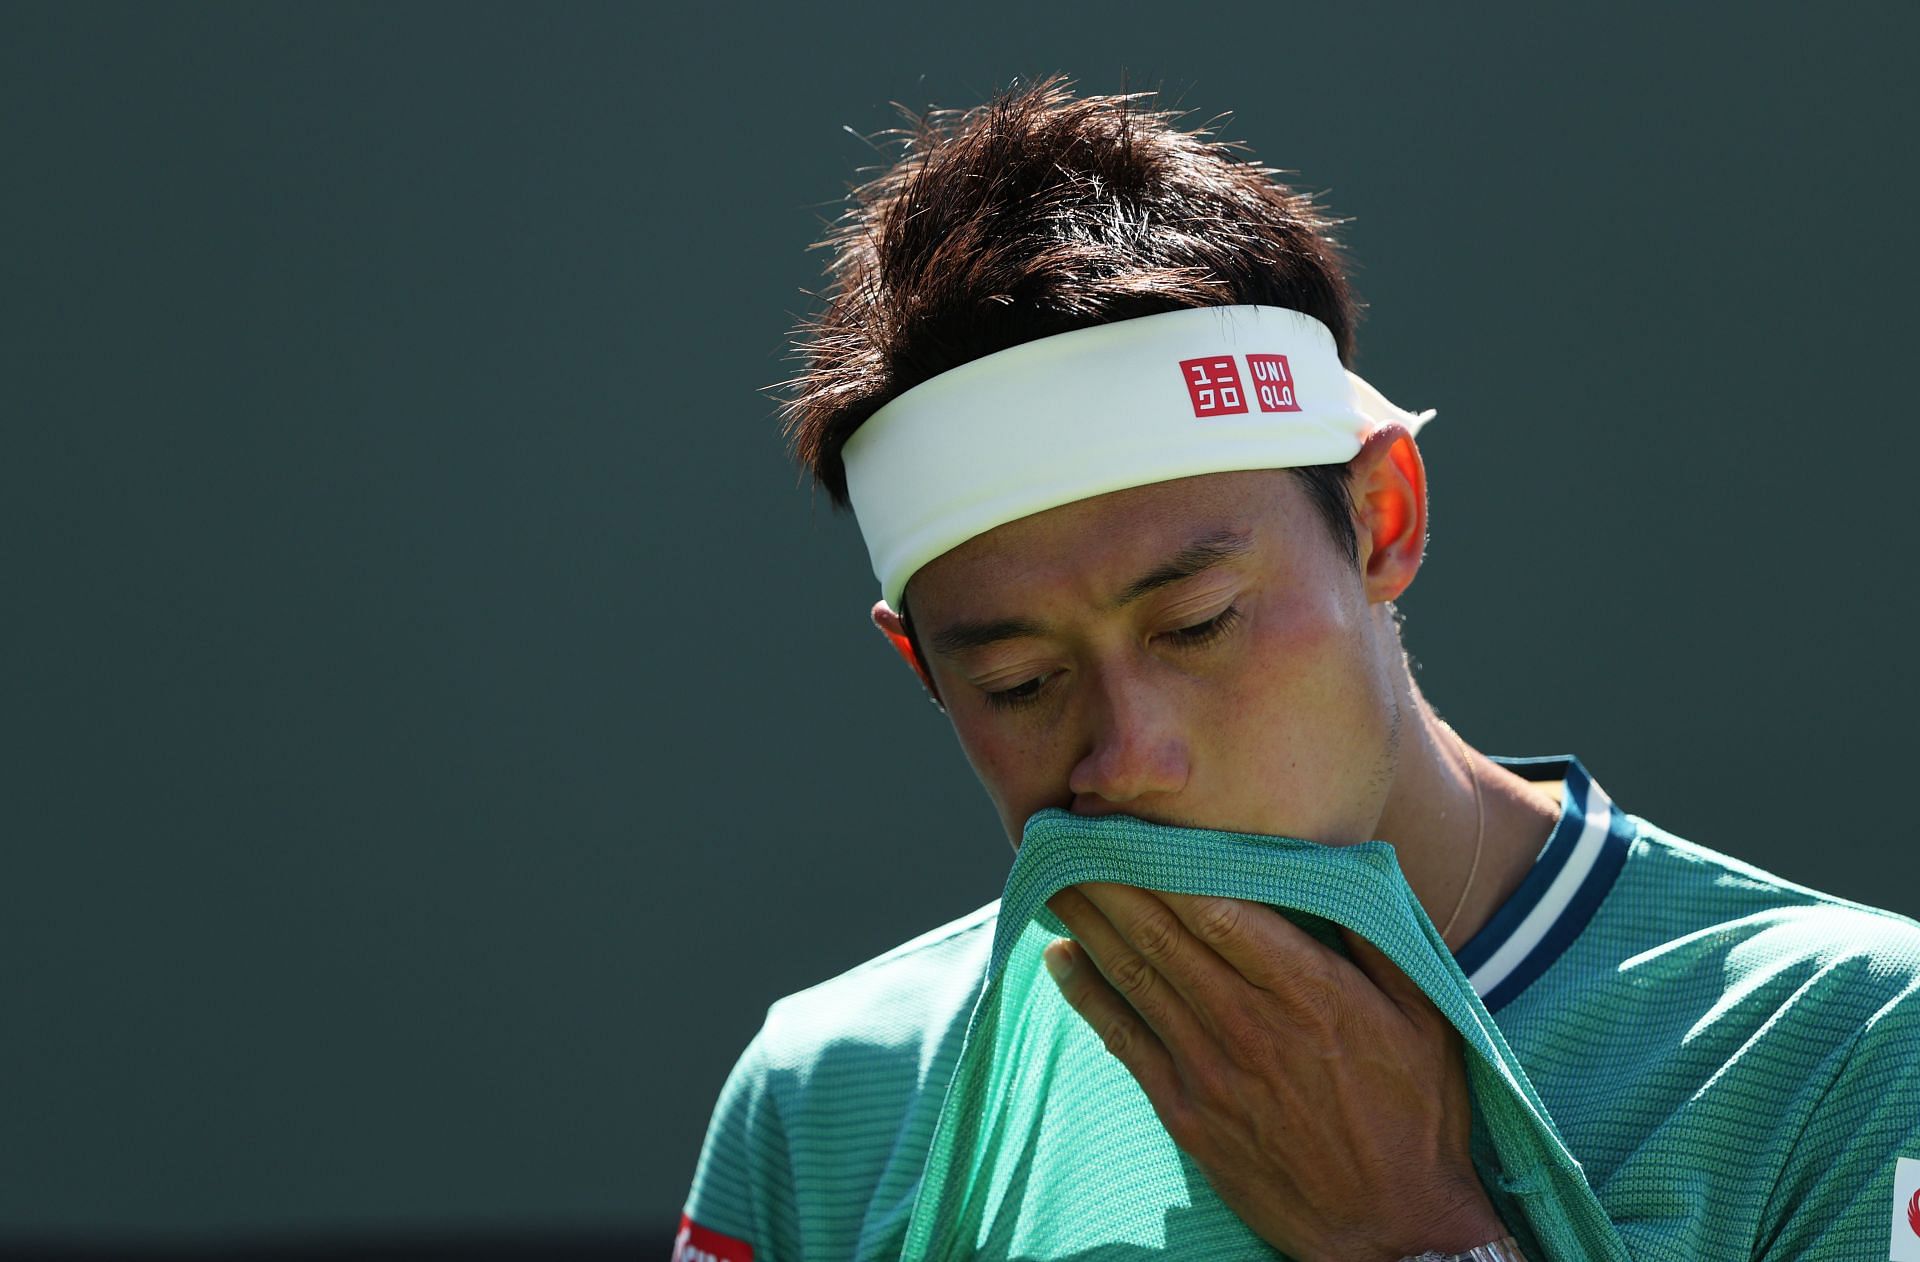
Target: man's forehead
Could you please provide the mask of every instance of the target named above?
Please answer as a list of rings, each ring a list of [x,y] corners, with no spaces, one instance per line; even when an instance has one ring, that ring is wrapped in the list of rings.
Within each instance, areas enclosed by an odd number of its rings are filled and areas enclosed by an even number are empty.
[[[1286,507],[1290,477],[1281,469],[1208,474],[1129,488],[1061,506],[1004,524],[929,561],[909,582],[906,601],[922,634],[932,632],[934,621],[1018,616],[1035,603],[1071,600],[1097,607],[1125,604],[1159,586],[1253,551],[1262,522]]]

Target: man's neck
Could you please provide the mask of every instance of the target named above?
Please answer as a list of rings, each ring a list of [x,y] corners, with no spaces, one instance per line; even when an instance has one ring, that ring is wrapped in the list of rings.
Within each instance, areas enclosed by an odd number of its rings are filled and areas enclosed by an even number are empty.
[[[1473,937],[1521,884],[1558,821],[1561,807],[1561,784],[1532,782],[1466,746],[1413,689],[1407,714],[1394,785],[1374,835],[1393,844],[1404,876],[1450,949],[1456,950]],[[1474,868],[1477,820],[1474,779],[1478,778],[1485,836]]]

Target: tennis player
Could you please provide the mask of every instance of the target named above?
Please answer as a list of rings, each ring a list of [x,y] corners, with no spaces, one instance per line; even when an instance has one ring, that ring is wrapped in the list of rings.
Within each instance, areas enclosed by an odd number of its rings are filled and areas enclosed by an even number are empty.
[[[1410,673],[1394,603],[1418,576],[1427,535],[1427,479],[1416,437],[1425,421],[1352,372],[1357,306],[1326,214],[1232,147],[1126,97],[1079,97],[1058,77],[917,120],[893,166],[861,188],[832,236],[826,308],[800,328],[806,364],[782,408],[797,458],[859,522],[882,589],[871,620],[947,718],[1014,846],[1041,809],[1348,844],[1389,841],[1408,885],[1521,1064],[1617,1234],[1617,1255],[1643,1259],[1920,1259],[1920,923],[1801,886],[1665,831],[1615,802],[1577,756],[1489,756],[1436,715]],[[1351,932],[1341,954],[1262,904],[1086,883],[1048,903],[1074,934],[1047,952],[1058,992],[1125,1068],[1206,1184],[1189,1205],[1093,1206],[1040,1157],[1014,1214],[1022,1224],[1070,1213],[1093,1234],[1073,1258],[1215,1257],[1184,1224],[1231,1214],[1257,1256],[1348,1262],[1547,1256],[1471,1159],[1472,1108],[1458,1034],[1385,955]],[[906,1247],[927,1149],[982,983],[998,902],[774,1005],[722,1091],[686,1207],[676,1259],[895,1259]],[[969,1251],[984,1257],[1041,1257],[989,1232]]]

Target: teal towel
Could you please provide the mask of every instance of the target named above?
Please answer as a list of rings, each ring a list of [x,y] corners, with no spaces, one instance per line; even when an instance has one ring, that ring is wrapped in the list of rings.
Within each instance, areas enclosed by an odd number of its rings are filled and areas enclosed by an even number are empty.
[[[1168,1255],[1219,1260],[1279,1257],[1215,1196],[1199,1169],[1172,1143],[1135,1081],[1060,996],[1041,964],[1041,951],[1054,937],[1071,936],[1044,902],[1065,887],[1095,880],[1175,893],[1234,897],[1271,905],[1323,943],[1345,955],[1335,923],[1373,942],[1421,988],[1463,1036],[1474,1115],[1472,1157],[1490,1198],[1533,1262],[1627,1262],[1626,1248],[1510,1048],[1402,875],[1392,844],[1380,840],[1339,847],[1286,837],[1170,827],[1123,816],[1084,817],[1049,808],[1030,818],[1006,885],[985,983],[941,1110],[902,1253],[911,1262],[983,1258],[1109,1262]]]

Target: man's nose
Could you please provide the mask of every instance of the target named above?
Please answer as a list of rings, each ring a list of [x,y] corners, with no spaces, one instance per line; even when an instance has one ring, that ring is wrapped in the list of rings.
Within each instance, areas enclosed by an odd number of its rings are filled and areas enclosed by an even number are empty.
[[[1159,692],[1137,676],[1108,676],[1099,681],[1096,702],[1088,708],[1085,750],[1070,774],[1069,787],[1077,796],[1074,809],[1087,814],[1104,813],[1140,798],[1177,793],[1186,786],[1190,770],[1189,751],[1175,699]]]

